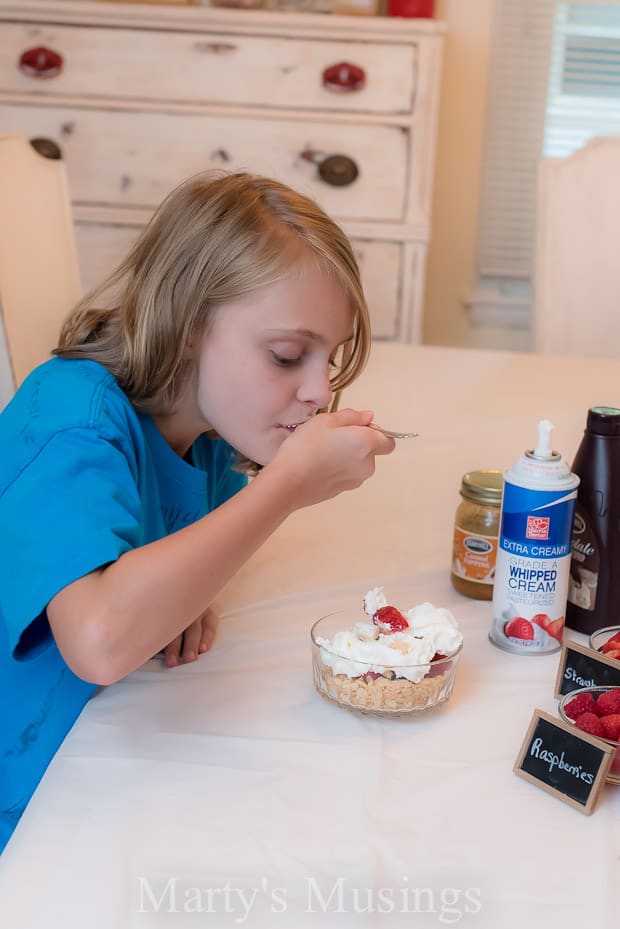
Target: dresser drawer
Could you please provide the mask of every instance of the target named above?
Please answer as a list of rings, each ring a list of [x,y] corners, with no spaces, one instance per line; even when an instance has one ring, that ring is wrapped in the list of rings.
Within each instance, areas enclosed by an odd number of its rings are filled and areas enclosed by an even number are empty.
[[[400,281],[402,274],[402,243],[351,239],[359,265],[373,324],[373,338],[392,339],[396,337],[400,302]],[[98,285],[128,253],[140,231],[139,227],[108,223],[94,223],[77,221],[75,227],[82,286],[85,293]]]
[[[364,290],[372,321],[372,335],[374,339],[397,339],[402,303],[401,283],[403,270],[403,243],[389,241],[363,240],[352,238],[353,247],[360,269]]]
[[[60,95],[98,97],[209,104],[227,104],[378,113],[406,113],[412,110],[415,87],[417,48],[410,44],[335,41],[231,34],[224,32],[162,31],[3,23],[0,50],[0,90],[45,96]],[[17,66],[23,51],[42,46],[61,54],[64,63],[59,74],[46,79],[22,73]],[[366,82],[361,90],[337,94],[322,86],[323,70],[344,60],[365,70]]]
[[[272,176],[313,197],[331,215],[341,220],[400,221],[405,210],[409,133],[399,127],[375,125],[370,133],[365,125],[346,125],[314,119],[244,117],[167,113],[163,134],[161,113],[29,105],[0,105],[0,132],[17,132],[31,138],[45,136],[59,143],[67,167],[72,201],[82,204],[106,204],[114,206],[155,208],[177,183],[198,172],[212,168],[242,170]],[[316,158],[333,154],[345,154],[354,160],[360,174],[349,186],[332,186],[319,176],[317,164],[303,156],[313,152]]]

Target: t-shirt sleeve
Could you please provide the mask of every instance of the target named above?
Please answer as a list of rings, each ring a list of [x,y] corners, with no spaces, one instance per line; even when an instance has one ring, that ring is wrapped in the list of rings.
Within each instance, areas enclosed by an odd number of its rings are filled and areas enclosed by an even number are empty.
[[[0,497],[0,526],[8,527],[1,544],[0,571],[0,603],[12,653],[23,650],[31,638],[37,646],[48,626],[41,616],[50,600],[63,588],[88,573],[119,558],[121,554],[141,544],[141,505],[131,453],[117,442],[103,437],[94,429],[76,428],[56,433],[38,452]]]

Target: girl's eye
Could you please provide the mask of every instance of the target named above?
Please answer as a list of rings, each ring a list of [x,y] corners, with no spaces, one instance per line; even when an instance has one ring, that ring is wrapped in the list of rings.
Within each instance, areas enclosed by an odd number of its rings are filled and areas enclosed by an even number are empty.
[[[292,357],[284,356],[278,354],[272,350],[271,353],[274,362],[278,365],[284,367],[288,367],[293,366],[297,364],[301,361],[301,356]]]

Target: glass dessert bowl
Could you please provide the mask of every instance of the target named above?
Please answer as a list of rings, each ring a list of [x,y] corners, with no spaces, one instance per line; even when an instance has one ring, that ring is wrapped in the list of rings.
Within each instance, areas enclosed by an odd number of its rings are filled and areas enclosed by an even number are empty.
[[[610,734],[618,735],[620,731],[620,686],[591,686],[569,692],[560,699],[558,709],[561,719],[602,740],[615,747],[615,753],[606,780],[609,784],[620,785],[620,738],[608,738]],[[603,701],[598,703],[605,694]]]
[[[422,712],[447,701],[451,697],[462,648],[462,636],[452,615],[446,610],[437,609],[430,604],[423,604],[403,614],[393,607],[381,604],[375,609],[377,590],[370,592],[364,600],[374,608],[365,607],[367,616],[360,610],[338,611],[320,618],[312,627],[311,637],[314,686],[318,693],[335,704],[367,715],[396,716]],[[381,622],[386,615],[388,622]]]

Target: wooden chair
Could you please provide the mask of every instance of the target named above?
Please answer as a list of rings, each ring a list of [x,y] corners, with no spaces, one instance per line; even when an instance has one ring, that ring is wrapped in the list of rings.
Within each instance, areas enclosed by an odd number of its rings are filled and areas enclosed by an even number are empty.
[[[58,149],[47,140],[29,140],[15,135],[0,135],[0,314],[3,325],[0,329],[0,409],[28,373],[47,358],[56,344],[61,323],[81,294],[76,246],[65,169]]]
[[[543,159],[539,165],[536,250],[534,277],[533,330],[535,351],[541,353],[620,358],[620,137],[595,138],[568,158]]]

